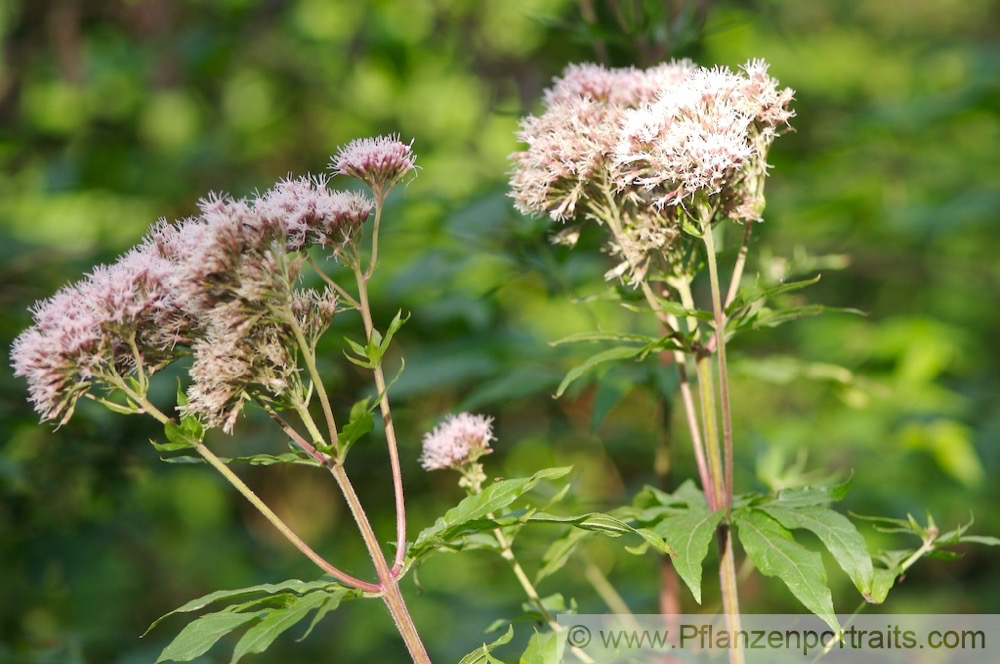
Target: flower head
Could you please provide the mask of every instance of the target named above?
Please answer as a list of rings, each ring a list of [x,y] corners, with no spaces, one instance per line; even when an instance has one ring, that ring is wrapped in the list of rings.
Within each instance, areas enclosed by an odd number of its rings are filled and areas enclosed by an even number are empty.
[[[776,81],[768,76],[766,64],[758,60],[745,65],[743,75],[722,67],[696,69],[680,82],[663,88],[656,100],[626,113],[614,160],[620,186],[638,186],[650,191],[657,206],[678,205],[698,194],[720,197],[728,214],[742,218],[757,218],[763,205],[761,189],[766,169],[766,154],[779,126],[786,123],[793,114],[787,107],[793,93],[789,89],[779,90]]]
[[[653,101],[664,88],[679,82],[697,67],[689,60],[684,59],[667,62],[648,69],[639,69],[634,67],[620,68],[607,68],[602,65],[589,63],[571,64],[564,70],[562,76],[556,78],[552,87],[544,92],[545,105],[550,107],[559,102],[583,97],[602,103],[628,108],[637,106],[642,103]]]
[[[569,65],[544,94],[546,110],[541,116],[529,116],[522,121],[518,139],[527,145],[527,149],[510,155],[514,166],[511,181],[512,195],[518,210],[525,214],[547,214],[555,220],[563,221],[592,213],[588,204],[593,200],[604,206],[603,189],[621,189],[614,170],[614,157],[626,111],[655,100],[664,88],[682,80],[696,68],[688,59],[668,62],[649,69],[625,68],[610,68],[590,63]]]
[[[378,199],[384,196],[395,183],[404,175],[415,169],[415,156],[412,151],[412,141],[408,144],[401,142],[399,135],[388,135],[371,138],[356,139],[341,147],[329,166],[335,173],[352,176],[365,182],[375,194]]]
[[[199,214],[177,223],[158,222],[138,246],[110,266],[99,266],[87,277],[33,307],[34,324],[15,341],[10,357],[16,376],[27,377],[31,399],[43,419],[68,420],[78,399],[96,386],[125,389],[124,378],[136,373],[143,390],[146,377],[174,360],[183,346],[194,354],[187,408],[211,425],[230,431],[245,402],[254,399],[282,406],[301,393],[295,347],[302,340],[313,347],[336,311],[337,299],[332,290],[319,292],[296,288],[308,247],[317,244],[330,248],[336,256],[371,212],[373,201],[358,193],[327,190],[325,178],[309,177],[285,180],[251,201],[212,194],[199,202]],[[413,165],[391,167],[390,154],[400,150],[387,139],[374,139],[368,147],[382,154],[378,177],[397,178]]]
[[[368,197],[356,192],[332,191],[326,188],[326,179],[322,177],[303,177],[281,181],[254,201],[254,211],[263,218],[276,221],[282,225],[287,239],[287,246],[290,251],[296,251],[314,243],[330,248],[336,253],[349,240],[370,214],[374,203]]]
[[[514,165],[510,183],[516,209],[525,214],[547,214],[554,220],[564,221],[578,216],[581,201],[586,202],[595,188],[606,182],[607,164],[618,138],[617,126],[622,114],[621,108],[600,103],[588,98],[579,98],[556,101],[541,117],[530,116],[522,120],[518,139],[527,145],[527,149],[510,155]]]
[[[420,461],[425,470],[433,470],[449,468],[458,469],[469,463],[475,463],[478,458],[491,452],[490,443],[495,440],[492,428],[493,418],[481,415],[475,415],[466,412],[447,416],[444,421],[423,437],[423,449]]]
[[[143,245],[128,252],[112,265],[98,267],[80,282],[66,287],[33,307],[34,324],[16,339],[11,350],[11,362],[16,376],[27,378],[31,400],[43,420],[57,420],[61,425],[71,417],[77,400],[89,392],[95,383],[107,382],[109,376],[122,377],[139,370],[147,374],[154,373],[176,357],[175,345],[188,341],[192,334],[193,322],[183,309],[171,282],[171,265],[157,253],[152,245]]]

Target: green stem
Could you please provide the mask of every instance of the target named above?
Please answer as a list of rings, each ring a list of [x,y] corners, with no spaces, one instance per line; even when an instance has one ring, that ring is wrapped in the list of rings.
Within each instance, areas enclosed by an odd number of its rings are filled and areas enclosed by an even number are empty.
[[[623,616],[631,628],[638,629],[639,625],[636,621],[633,613],[623,598],[609,581],[601,569],[590,558],[584,558],[584,575],[586,579],[604,602],[616,615]]]
[[[373,562],[384,593],[383,598],[414,662],[422,664],[430,661],[399,588],[399,577],[395,570],[390,570],[366,514],[343,466],[335,464],[330,469],[347,501],[351,512],[366,544]]]
[[[406,549],[406,517],[401,468],[397,441],[383,369],[380,361],[373,370],[377,393],[381,395],[380,406],[383,421],[393,483],[397,536],[396,544],[397,548],[393,568],[394,572],[401,570],[404,562]],[[360,310],[364,326],[367,340],[371,340],[374,330],[367,286],[368,277],[360,271],[360,267],[355,267],[355,274],[359,296]]]
[[[307,254],[307,259],[310,265],[319,277],[338,294],[340,298],[347,302],[350,306],[357,309],[361,306],[358,303],[343,287],[338,284],[320,267],[312,256]]]
[[[702,220],[702,230],[706,251],[713,305],[715,333],[718,344],[719,384],[725,460],[725,481],[716,487],[722,495],[720,506],[724,506],[728,514],[731,507],[733,492],[732,469],[732,433],[731,412],[729,398],[725,332],[725,315],[722,304],[714,240],[711,224],[712,215],[706,211]],[[740,632],[740,622],[737,579],[731,529],[725,522],[718,528],[717,535],[720,554],[720,583],[727,628],[732,633]],[[699,381],[706,383],[702,390],[707,406],[711,401],[713,428],[715,423],[714,396],[714,385],[711,380],[710,355],[705,354],[698,360],[701,370]],[[738,639],[730,650],[730,664],[742,664],[746,660]],[[714,447],[718,448],[717,432]],[[702,373],[707,380],[701,380]]]
[[[327,394],[316,365],[312,347],[307,342],[301,327],[293,314],[288,312],[286,319],[291,328],[301,352],[312,382],[320,401],[327,425],[331,444],[334,449],[338,448],[339,438],[333,413]]]
[[[717,533],[720,555],[720,585],[727,628],[731,634],[739,634],[741,630],[741,622],[738,595],[737,578],[732,540],[732,531],[728,525],[724,524],[719,527]],[[739,639],[735,639],[729,653],[730,664],[744,664],[745,658]]]
[[[390,579],[385,584],[383,599],[392,617],[412,659],[415,664],[430,664],[431,661],[413,621],[399,587],[398,580]]]
[[[383,587],[356,578],[340,570],[325,560],[302,540],[225,464],[201,442],[194,445],[199,454],[214,468],[266,518],[290,543],[326,573],[348,585],[374,595],[381,595]],[[130,389],[124,381],[119,379],[116,383],[118,387],[124,391],[150,415],[159,422],[165,425],[173,421],[143,396]]]
[[[344,467],[338,463],[333,463],[328,466],[348,504],[349,509],[363,539],[376,571],[383,593],[382,597],[414,662],[420,663],[431,662],[423,645],[398,586],[400,575],[396,569],[390,570],[370,522]],[[310,434],[316,438],[317,442],[322,442],[322,436],[307,407],[303,404],[298,404],[297,409],[303,422]]]
[[[137,378],[140,388],[140,392],[145,394],[148,388],[148,384],[141,357],[135,338],[135,332],[133,331],[129,338],[129,346],[134,359]]]
[[[315,564],[328,574],[350,586],[357,588],[374,595],[382,595],[383,589],[381,585],[369,583],[356,578],[341,571],[326,561],[302,540],[230,469],[202,443],[198,443],[195,447],[201,456],[214,468],[266,518],[281,534]]]
[[[715,509],[721,509],[727,504],[724,492],[724,483],[719,440],[714,392],[714,379],[709,355],[699,355],[696,361],[696,365],[698,380],[698,390],[700,399],[707,460]]]
[[[738,292],[748,252],[750,239],[752,232],[754,222],[750,221],[744,222],[745,227],[743,240],[737,256],[725,301],[725,306],[728,307],[735,299]]]
[[[493,532],[501,548],[501,556],[508,562],[526,595],[539,611],[550,628],[557,633],[562,631],[562,627],[544,604],[537,590],[521,566],[513,552],[512,547],[500,528],[495,528]],[[577,647],[571,645],[570,648],[577,658],[586,664],[593,664],[594,660]],[[488,518],[494,519],[493,514],[487,514]]]
[[[377,262],[380,224],[385,194],[381,192],[373,192],[376,197],[375,215],[373,222],[373,229],[371,251],[368,267],[364,274],[365,280],[370,279],[376,267]],[[360,258],[358,263],[360,266]]]
[[[733,491],[733,438],[727,364],[725,331],[726,321],[725,314],[722,304],[715,247],[710,217],[705,217],[702,224],[703,236],[706,248],[714,313],[714,322],[718,348],[718,358],[720,401],[724,448],[725,487],[724,492],[726,500],[723,505],[730,510]]]

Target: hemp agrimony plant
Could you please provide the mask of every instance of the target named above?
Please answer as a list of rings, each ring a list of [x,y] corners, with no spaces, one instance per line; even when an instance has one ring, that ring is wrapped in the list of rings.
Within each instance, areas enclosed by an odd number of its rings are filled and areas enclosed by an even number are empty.
[[[325,573],[316,581],[291,580],[215,592],[189,602],[162,617],[211,609],[188,624],[162,652],[157,661],[189,661],[205,653],[229,632],[244,628],[230,661],[266,650],[280,634],[312,615],[306,634],[328,613],[349,599],[378,598],[385,604],[414,663],[430,660],[399,586],[409,569],[438,552],[491,548],[509,561],[531,604],[553,631],[532,638],[528,651],[552,647],[558,624],[515,558],[511,547],[518,532],[528,521],[566,524],[611,535],[638,534],[660,552],[669,550],[660,537],[611,517],[555,517],[535,508],[510,506],[541,482],[567,476],[569,468],[545,469],[528,478],[488,482],[479,459],[490,451],[492,419],[465,414],[447,420],[425,437],[421,462],[425,469],[460,469],[467,498],[408,543],[402,469],[383,361],[390,343],[407,319],[400,311],[382,332],[374,325],[368,285],[378,265],[381,218],[389,191],[417,168],[411,146],[388,136],[354,141],[340,150],[330,163],[333,172],[363,181],[372,196],[330,189],[326,177],[287,179],[250,201],[212,195],[199,203],[199,215],[176,223],[158,222],[141,242],[112,265],[102,267],[33,307],[34,324],[17,338],[10,353],[15,374],[27,379],[31,400],[43,420],[65,425],[81,397],[93,400],[119,414],[147,414],[163,426],[165,441],[152,444],[169,461],[205,461],[243,495],[290,543]],[[375,580],[360,579],[338,568],[304,542],[229,466],[237,463],[311,465],[330,473],[343,495],[373,564]],[[396,516],[395,553],[387,557],[345,467],[352,446],[373,430],[376,410],[382,416]],[[317,348],[333,317],[352,310],[360,313],[362,337],[345,340],[345,358],[370,373],[374,396],[355,403],[341,426],[317,364]],[[250,403],[266,412],[291,451],[220,459],[205,443],[206,431],[216,428],[234,435],[240,415]],[[156,406],[149,392],[160,371],[176,361],[187,367],[187,382],[178,386],[176,407]],[[350,271],[353,283],[338,283],[325,272],[316,255],[336,260]],[[309,269],[325,284],[322,291],[302,285]],[[368,247],[362,227],[373,216]]]
[[[159,222],[138,247],[34,307],[35,324],[14,342],[12,360],[16,375],[27,378],[32,401],[44,420],[67,423],[79,398],[90,398],[121,414],[148,414],[163,425],[167,443],[153,443],[161,453],[198,456],[222,474],[285,538],[328,575],[315,582],[292,581],[214,593],[178,608],[179,612],[194,611],[225,600],[240,601],[194,621],[161,653],[160,660],[188,661],[208,650],[222,635],[239,627],[250,627],[237,644],[232,660],[266,649],[280,633],[315,610],[314,622],[348,598],[378,597],[385,603],[414,661],[429,661],[399,588],[406,549],[406,525],[401,470],[382,360],[388,345],[405,320],[400,313],[382,334],[373,325],[367,284],[377,266],[379,225],[386,198],[394,185],[416,168],[411,147],[392,136],[354,141],[338,152],[331,165],[335,173],[355,177],[367,185],[373,197],[329,189],[323,176],[286,180],[252,201],[213,196],[199,202],[200,214],[178,223]],[[303,463],[327,469],[340,487],[376,570],[373,582],[344,573],[307,545],[228,467],[234,461]],[[381,409],[396,507],[396,553],[387,559],[346,472],[345,461],[352,445],[373,428],[373,410]],[[345,425],[339,428],[316,361],[316,349],[333,316],[347,309],[360,311],[364,334],[362,342],[350,342],[349,360],[370,370],[378,398],[355,404]],[[244,407],[251,402],[263,409],[295,447],[290,453],[221,460],[204,443],[205,430],[217,427],[231,434]],[[176,409],[163,409],[150,401],[150,384],[161,368],[190,357],[189,384],[178,391]],[[308,251],[314,247],[341,262],[354,274],[353,292],[330,279]],[[315,270],[328,286],[321,291],[299,285],[306,268]],[[370,251],[363,257],[361,225],[374,212]]]
[[[568,373],[557,391],[559,397],[572,382],[608,363],[669,355],[677,369],[681,402],[696,461],[701,490],[687,482],[672,494],[647,486],[632,503],[610,513],[662,537],[672,548],[672,564],[700,604],[702,565],[713,537],[719,549],[722,603],[731,635],[740,626],[734,539],[737,535],[750,562],[762,574],[779,578],[807,609],[840,630],[821,556],[798,543],[791,531],[801,529],[813,532],[852,581],[866,602],[881,603],[897,579],[920,558],[961,542],[1000,543],[994,539],[965,536],[966,525],[943,535],[930,517],[924,526],[915,520],[875,519],[877,526],[918,536],[919,547],[880,553],[873,559],[853,522],[829,506],[844,496],[849,483],[785,488],[769,493],[734,493],[734,439],[728,371],[727,344],[741,332],[770,328],[826,309],[815,305],[782,309],[773,303],[780,295],[815,284],[816,278],[768,286],[742,284],[753,226],[762,220],[768,149],[792,119],[793,90],[779,86],[762,60],[749,61],[738,73],[722,67],[707,69],[682,59],[646,69],[570,65],[544,96],[544,113],[523,119],[519,138],[527,148],[512,155],[511,195],[522,214],[545,215],[565,224],[553,241],[573,247],[588,223],[605,230],[605,251],[615,260],[605,279],[619,284],[613,293],[628,310],[652,319],[663,333],[656,336],[587,331],[559,342],[613,343]],[[725,285],[719,263],[720,239],[736,230],[743,239]],[[565,555],[584,538],[572,532],[551,549]],[[700,308],[693,285],[707,271],[708,302]],[[737,641],[730,653],[730,662],[744,661]]]
[[[672,493],[646,486],[629,504],[604,513],[558,514],[556,508],[570,488],[531,492],[570,475],[569,467],[546,468],[528,477],[491,480],[484,463],[496,440],[491,417],[466,413],[450,416],[424,436],[420,464],[427,470],[454,469],[465,498],[409,540],[403,473],[384,360],[390,345],[408,318],[401,311],[381,330],[373,318],[368,286],[378,266],[383,210],[394,185],[416,172],[412,146],[392,136],[352,141],[330,163],[333,173],[361,180],[369,194],[332,189],[324,176],[288,179],[252,199],[206,197],[193,218],[156,224],[137,247],[33,307],[34,324],[17,338],[10,354],[15,374],[27,379],[30,397],[42,420],[65,425],[82,397],[120,414],[148,414],[163,428],[163,439],[152,443],[166,460],[203,461],[226,479],[295,547],[325,574],[315,581],[289,580],[209,593],[168,613],[199,613],[162,652],[157,661],[189,661],[209,651],[224,635],[241,629],[231,661],[266,650],[282,633],[309,618],[305,634],[347,599],[378,599],[384,603],[413,662],[431,661],[399,585],[407,574],[433,555],[471,550],[493,551],[507,563],[526,600],[522,616],[536,625],[521,662],[594,661],[567,643],[555,614],[574,611],[573,600],[539,593],[538,584],[563,566],[593,534],[633,540],[629,552],[666,555],[700,603],[702,565],[713,538],[719,547],[722,602],[731,629],[740,625],[734,536],[760,573],[780,578],[807,609],[839,628],[820,555],[795,541],[792,529],[813,531],[868,602],[880,603],[898,578],[918,560],[960,542],[1000,543],[966,535],[967,525],[942,534],[933,521],[874,519],[880,528],[917,535],[920,546],[871,555],[853,522],[829,506],[844,496],[848,484],[783,487],[769,493],[736,493],[733,481],[733,430],[726,349],[733,336],[821,312],[821,306],[781,309],[774,299],[816,281],[742,286],[751,230],[762,219],[768,149],[792,117],[792,92],[777,85],[762,61],[751,61],[738,73],[679,60],[644,70],[573,64],[545,95],[545,113],[525,119],[519,137],[528,147],[513,156],[512,194],[519,210],[569,223],[554,239],[572,247],[585,223],[603,227],[614,264],[606,275],[625,308],[656,323],[661,335],[586,332],[566,340],[613,343],[568,373],[557,393],[602,364],[667,355],[674,362],[701,488],[687,481]],[[239,464],[306,464],[331,475],[343,496],[372,562],[374,578],[362,579],[340,569],[296,535],[229,466]],[[351,447],[375,430],[375,416],[382,420],[395,513],[394,549],[387,555],[351,482],[347,467]],[[342,351],[370,377],[371,396],[338,413],[318,366],[317,350],[334,317],[358,312],[361,325]],[[250,404],[264,411],[276,427],[276,452],[220,459],[205,442],[211,428],[238,437],[240,416]],[[529,523],[561,528],[531,577],[514,551],[516,538]],[[183,369],[175,405],[154,403],[152,386],[174,362]],[[719,239],[740,227],[743,240],[724,289]],[[512,618],[504,635],[468,654],[462,664],[499,661],[492,652],[513,639]],[[611,583],[591,564],[587,578],[610,607],[625,607]],[[708,304],[699,308],[694,285],[708,273]],[[336,280],[325,271],[321,258],[341,264]],[[730,661],[742,662],[742,651],[733,649]]]

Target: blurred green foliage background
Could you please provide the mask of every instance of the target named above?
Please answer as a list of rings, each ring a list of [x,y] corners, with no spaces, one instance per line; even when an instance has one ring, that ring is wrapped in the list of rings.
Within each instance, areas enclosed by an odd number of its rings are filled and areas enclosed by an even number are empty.
[[[602,291],[603,255],[548,246],[549,222],[519,218],[504,195],[507,163],[519,117],[537,108],[541,91],[569,61],[647,65],[671,55],[733,66],[763,56],[780,82],[797,89],[795,131],[775,143],[767,219],[755,235],[749,274],[772,280],[820,270],[824,279],[807,294],[812,301],[864,309],[868,317],[828,316],[739,340],[734,346],[738,489],[792,481],[801,469],[855,473],[849,509],[898,516],[927,509],[948,526],[976,512],[978,533],[1000,534],[1000,354],[997,343],[1000,320],[1000,5],[989,0],[619,0],[4,0],[0,5],[0,348],[29,323],[28,305],[126,249],[159,217],[181,218],[210,190],[248,196],[288,174],[322,171],[335,147],[355,137],[395,131],[415,140],[420,176],[393,197],[373,299],[382,327],[401,306],[414,314],[397,339],[408,366],[394,392],[413,530],[424,527],[462,496],[451,475],[424,473],[417,464],[420,436],[445,413],[469,408],[496,416],[499,441],[486,472],[511,478],[547,465],[573,463],[575,500],[596,509],[625,501],[654,476],[653,451],[670,415],[656,394],[671,387],[670,367],[620,367],[556,402],[550,396],[565,370],[591,349],[548,347],[548,340],[596,327],[630,329],[636,320],[613,302],[574,303],[573,299]],[[204,466],[164,465],[146,440],[157,433],[151,420],[118,417],[86,403],[60,432],[37,424],[20,381],[0,371],[0,662],[150,662],[183,623],[173,619],[139,640],[153,618],[208,590],[317,574]],[[517,614],[521,599],[503,561],[486,553],[432,559],[404,589],[433,657],[452,662],[477,645],[493,619]],[[309,469],[271,467],[240,471],[308,541],[350,572],[367,577],[370,565],[329,477]],[[922,562],[879,611],[1000,612],[997,554],[972,549],[958,562]],[[258,662],[404,661],[390,621],[378,602],[353,602],[330,617],[303,644],[285,636]],[[657,611],[658,561],[604,542],[586,551],[639,613]],[[376,435],[353,451],[350,468],[384,539],[391,533],[392,505],[384,448]],[[337,320],[321,367],[344,409],[367,387],[334,341],[360,325],[347,313]],[[280,450],[282,439],[254,412],[234,437],[209,440],[220,450]],[[783,586],[754,576],[745,584],[743,606],[760,612],[800,610]],[[584,610],[605,610],[574,564],[541,588],[575,598]],[[692,474],[694,465],[677,421],[669,483]],[[530,570],[551,532],[527,532],[516,547]],[[838,609],[854,609],[850,584],[831,569]],[[160,379],[158,395],[169,404],[173,377]]]

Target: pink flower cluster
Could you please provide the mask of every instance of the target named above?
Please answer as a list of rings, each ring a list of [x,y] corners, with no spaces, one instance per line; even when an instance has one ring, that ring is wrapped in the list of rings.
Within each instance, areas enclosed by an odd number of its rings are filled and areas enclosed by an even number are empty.
[[[685,60],[666,63],[645,70],[633,68],[610,69],[594,64],[570,65],[544,94],[545,112],[523,119],[518,137],[527,148],[510,156],[514,166],[510,182],[516,209],[527,215],[546,214],[559,221],[589,218],[602,224],[616,219],[607,250],[622,261],[606,275],[610,278],[628,277],[633,284],[643,279],[652,264],[666,264],[681,235],[681,216],[688,213],[685,203],[700,195],[715,202],[724,215],[742,221],[759,219],[763,208],[763,183],[767,172],[766,153],[778,131],[794,115],[788,108],[793,92],[779,87],[762,60],[749,61],[738,75],[725,68],[705,69]],[[571,228],[556,241],[575,240],[579,231]]]
[[[15,340],[10,356],[15,375],[27,378],[31,400],[44,420],[68,421],[78,400],[96,386],[113,388],[131,374],[150,375],[186,352],[194,353],[188,409],[209,424],[230,430],[244,403],[253,398],[280,404],[299,388],[295,328],[313,345],[329,324],[338,304],[333,291],[320,293],[295,287],[307,249],[315,244],[325,247],[336,257],[356,236],[375,203],[360,193],[328,190],[326,178],[309,177],[284,180],[251,201],[212,196],[200,201],[197,216],[175,223],[159,222],[141,243],[110,266],[100,266],[84,279],[34,306],[34,324]],[[414,166],[410,148],[391,136],[350,143],[337,159],[346,172],[385,188]]]
[[[540,116],[530,116],[522,120],[518,139],[527,145],[527,149],[510,155],[514,164],[511,185],[516,207],[524,214],[547,214],[556,220],[564,221],[578,216],[578,203],[596,197],[595,187],[613,185],[611,164],[620,135],[620,127],[626,110],[655,99],[661,90],[683,79],[694,67],[690,61],[683,60],[663,64],[647,70],[628,68],[608,68],[592,64],[570,65],[545,94],[546,111]]]
[[[739,211],[757,219],[760,211],[744,199],[757,194],[744,186],[751,176],[766,174],[766,154],[780,126],[785,125],[794,114],[787,107],[794,93],[789,89],[779,89],[777,82],[767,74],[767,64],[757,59],[745,65],[743,74],[734,73],[726,68],[696,69],[679,84],[664,90],[656,100],[626,112],[615,154],[614,166],[621,185],[636,185],[652,192],[657,205],[675,205],[700,193],[709,196],[719,195],[725,189],[739,204]]]
[[[424,436],[422,454],[420,458],[421,465],[427,470],[434,470],[450,468],[458,469],[469,463],[473,463],[480,457],[491,452],[490,442],[495,441],[492,428],[493,418],[481,415],[474,415],[467,412],[449,416],[439,425]]]
[[[621,68],[611,68],[589,63],[568,65],[561,77],[555,79],[553,87],[544,92],[545,105],[551,107],[556,104],[582,97],[615,106],[632,107],[655,99],[661,91],[679,84],[688,75],[697,68],[689,59],[666,62],[645,70],[633,67]]]
[[[382,198],[399,179],[416,168],[412,145],[401,142],[398,135],[388,135],[373,138],[357,139],[342,147],[331,162],[330,167],[335,173],[354,177],[365,182],[378,198]]]
[[[296,250],[313,243],[336,250],[350,239],[355,231],[371,213],[373,203],[369,198],[356,192],[332,191],[327,189],[327,180],[322,177],[304,177],[280,182],[256,201],[255,210],[261,218],[280,224],[287,238],[289,250]]]
[[[193,323],[183,308],[172,285],[172,265],[158,254],[151,245],[145,244],[128,252],[112,266],[99,266],[80,282],[63,288],[53,296],[36,304],[32,309],[35,323],[15,340],[11,352],[11,360],[15,375],[27,378],[31,401],[44,420],[56,420],[62,425],[71,417],[77,400],[89,391],[94,383],[110,372],[129,373],[140,361],[151,374],[172,359],[175,345],[189,343]]]

